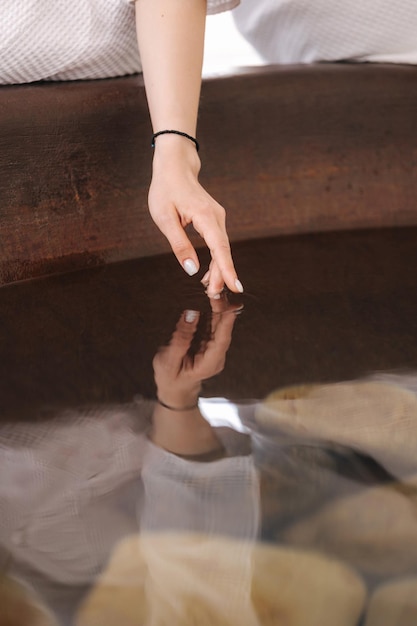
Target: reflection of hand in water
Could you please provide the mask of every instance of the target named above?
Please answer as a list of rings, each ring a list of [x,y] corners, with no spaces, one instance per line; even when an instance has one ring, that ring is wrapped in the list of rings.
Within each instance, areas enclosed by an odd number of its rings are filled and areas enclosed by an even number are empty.
[[[211,332],[208,342],[202,342],[196,354],[191,354],[190,349],[200,318],[200,313],[196,311],[185,311],[181,316],[168,346],[161,348],[156,355],[153,361],[155,380],[158,392],[158,398],[169,406],[177,408],[192,406],[196,404],[202,381],[207,379],[221,372],[224,368],[226,353],[230,345],[233,326],[236,318],[235,314],[241,308],[227,304],[226,300],[212,302],[213,313],[211,323]]]
[[[184,455],[196,455],[205,454],[221,449],[221,445],[213,430],[198,410],[198,398],[203,381],[223,371],[227,351],[230,345],[236,314],[241,308],[230,304],[224,299],[219,301],[212,301],[212,314],[210,334],[208,341],[202,340],[196,351],[191,352],[192,343],[196,336],[200,315],[197,311],[185,311],[181,316],[168,346],[161,348],[153,359],[153,366],[158,399],[153,418],[153,428],[151,437],[154,443],[174,453]]]
[[[235,455],[223,449],[216,432],[199,412],[197,401],[202,381],[222,371],[236,316],[234,308],[214,300],[209,340],[199,340],[200,314],[186,311],[179,320],[169,345],[158,352],[153,363],[159,403],[155,405],[151,438],[144,456],[142,468],[144,496],[138,508],[141,532],[120,545],[110,560],[109,567],[80,611],[77,626],[89,626],[93,623],[111,626],[121,618],[125,626],[189,626],[197,624],[221,624],[225,626],[275,626],[284,619],[295,626],[352,626],[357,623],[364,606],[365,586],[353,571],[339,563],[305,552],[254,544],[259,532],[260,494],[258,475],[252,455]]]

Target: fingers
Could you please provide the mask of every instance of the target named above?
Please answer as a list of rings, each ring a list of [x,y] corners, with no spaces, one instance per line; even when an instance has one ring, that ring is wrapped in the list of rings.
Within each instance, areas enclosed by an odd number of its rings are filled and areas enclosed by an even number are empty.
[[[208,215],[201,219],[193,221],[195,227],[203,238],[210,250],[213,262],[210,267],[209,274],[202,279],[208,281],[207,294],[211,297],[218,295],[222,290],[225,283],[232,292],[239,293],[243,293],[243,287],[237,276],[233,261],[229,242],[225,227],[224,209],[220,206],[221,212],[216,219]]]
[[[203,353],[199,353],[194,360],[194,367],[198,372],[202,380],[218,374],[223,370],[227,351],[231,342],[233,328],[236,318],[236,311],[229,310],[219,314],[213,314],[212,323],[212,335],[210,340],[207,344]]]
[[[220,299],[211,299],[210,302],[213,315],[212,316],[212,322],[218,318],[222,313],[233,313],[238,314],[242,312],[244,305],[238,302],[232,303],[229,302],[226,293],[223,293]],[[211,332],[213,333],[215,331],[215,327],[212,326]]]
[[[175,256],[186,273],[190,276],[195,275],[199,269],[199,261],[195,250],[185,232],[178,215],[175,210],[173,210],[164,214],[163,217],[153,217],[155,223],[168,240]]]
[[[168,175],[154,174],[149,194],[149,206],[152,217],[159,228],[168,240],[175,255],[184,270],[191,276],[197,273],[199,268],[199,263],[197,255],[184,229],[187,224],[192,224],[196,230],[204,240],[210,251],[213,263],[209,274],[207,292],[210,297],[218,296],[225,285],[234,293],[244,292],[235,270],[225,223],[225,210],[203,189],[194,176],[185,176],[181,169],[180,175],[176,168]]]
[[[201,280],[201,282],[203,285],[203,286],[207,288],[209,284],[210,278],[210,268],[205,274]]]
[[[209,226],[207,231],[201,233],[207,244],[214,239],[214,247],[210,248],[213,257],[210,269],[201,280],[207,289],[207,294],[210,298],[219,299],[225,283],[226,283],[230,290],[236,293],[243,293],[243,287],[238,278],[234,267],[229,244],[226,233],[212,233],[214,229]],[[184,230],[177,213],[173,212],[156,222],[158,227],[168,240],[175,255],[180,264],[189,276],[195,275],[199,269],[199,260],[194,248]]]
[[[223,276],[216,262],[212,261],[210,269],[210,274],[207,286],[206,292],[209,297],[219,301],[220,295],[223,289],[224,285],[224,281]]]
[[[180,362],[187,353],[189,349],[199,321],[200,313],[197,311],[188,310],[183,312],[177,324],[169,345],[169,348],[173,356],[175,356]]]
[[[181,316],[168,346],[158,351],[153,361],[154,377],[157,390],[157,397],[172,407],[184,407],[195,404],[201,384],[201,380],[193,374],[193,358],[188,353],[198,325],[200,317],[199,312],[192,310],[185,310]]]
[[[201,381],[211,377],[222,371],[225,362],[226,354],[231,342],[233,327],[237,316],[243,307],[235,304],[229,304],[226,296],[222,295],[219,300],[211,300],[212,312],[208,340],[202,340],[198,353],[191,357],[189,351],[200,320],[200,312],[192,310],[184,311],[177,324],[169,345],[159,350],[153,361],[156,386],[170,395],[178,396],[190,382]]]
[[[224,285],[223,278],[219,268],[214,260],[211,261],[209,269],[206,273],[201,280],[201,282],[206,289],[206,293],[210,298],[212,302],[212,309],[213,307],[213,302],[221,300],[221,296]],[[241,292],[240,288],[238,292]],[[224,310],[224,307],[221,309]]]
[[[173,369],[178,373],[182,367],[197,328],[200,316],[200,312],[189,310],[183,312],[177,324],[169,345],[160,350],[154,360],[154,365],[159,363],[166,368]]]

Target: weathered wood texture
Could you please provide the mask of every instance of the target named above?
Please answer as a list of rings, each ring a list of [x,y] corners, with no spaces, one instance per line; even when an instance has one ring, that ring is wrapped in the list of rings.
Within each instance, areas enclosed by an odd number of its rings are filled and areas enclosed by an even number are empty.
[[[311,66],[255,68],[230,76],[216,77],[204,80],[199,125],[203,164],[201,180],[228,211],[228,228],[232,241],[281,233],[298,233],[373,226],[417,225],[417,67],[332,64]],[[147,211],[147,192],[151,166],[150,125],[141,76],[99,81],[0,87],[0,285],[46,274],[168,251],[167,242],[152,223]]]

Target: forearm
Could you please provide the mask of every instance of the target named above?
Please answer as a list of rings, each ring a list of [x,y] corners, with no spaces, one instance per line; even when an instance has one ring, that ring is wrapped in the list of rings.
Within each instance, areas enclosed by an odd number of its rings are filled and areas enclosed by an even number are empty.
[[[188,411],[181,412],[177,411],[173,412],[156,403],[152,421],[152,428],[150,434],[151,441],[156,445],[174,454],[188,456],[186,455],[194,456],[203,455],[215,451],[219,451],[223,449],[222,444],[217,436],[216,431],[203,416],[198,408]]]
[[[166,130],[176,130],[195,137],[200,96],[207,0],[136,0],[136,16],[138,41],[150,114],[154,133]],[[202,281],[210,297],[219,299],[225,283],[233,291],[243,291],[233,264],[225,223],[225,210],[201,186],[198,180],[200,160],[192,141],[177,134],[161,134],[156,140],[152,178],[148,199],[151,216],[171,245],[173,251],[184,270],[191,275],[197,274],[199,266],[198,256],[184,229],[191,223],[204,240],[211,253],[210,266]]]
[[[149,107],[154,132],[166,129],[177,129],[195,137],[200,93],[203,56],[206,7],[206,0],[136,0],[136,17],[138,41]]]

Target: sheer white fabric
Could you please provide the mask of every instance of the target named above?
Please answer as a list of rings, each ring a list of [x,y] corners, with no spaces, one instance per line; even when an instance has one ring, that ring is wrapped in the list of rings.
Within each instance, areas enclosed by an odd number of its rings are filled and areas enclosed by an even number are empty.
[[[216,616],[222,615],[221,624],[239,624],[243,626],[260,626],[250,601],[252,575],[252,551],[259,527],[260,503],[258,478],[252,455],[227,458],[210,463],[187,462],[149,443],[143,464],[142,477],[145,494],[141,515],[141,532],[140,549],[149,575],[145,587],[151,617],[149,625],[196,623],[218,623],[215,619],[204,618],[209,606]],[[219,537],[232,537],[241,540],[224,544],[229,548],[230,558],[226,560],[218,553]],[[192,611],[194,619],[184,621],[182,601],[173,602],[173,598],[181,599],[193,597]]]
[[[184,460],[148,442],[142,470],[142,476],[145,492],[144,505],[140,515],[142,531],[152,532],[165,531],[174,531],[203,533],[230,536],[253,542],[257,536],[259,520],[259,490],[257,473],[255,469],[252,456],[241,456],[226,458],[210,463],[201,463]]]
[[[89,415],[66,412],[61,418],[42,423],[27,423],[5,424],[0,427],[0,550],[11,555],[16,572],[31,568],[46,577],[62,584],[82,585],[90,582],[101,570],[113,545],[122,537],[137,530],[136,503],[140,496],[140,475],[145,440],[141,432],[143,425],[137,408],[117,407]],[[135,502],[130,513],[128,504],[134,491]]]
[[[42,80],[57,80],[94,79],[133,74],[141,71],[135,28],[134,4],[128,0],[73,0],[69,2],[62,0],[25,0],[21,3],[14,0],[1,0],[0,13],[0,84],[27,83]],[[207,13],[215,13],[235,7],[239,0],[208,0]]]
[[[5,568],[9,563],[11,573],[31,581],[53,605],[54,591],[48,592],[47,580],[64,585],[82,585],[92,583],[103,568],[114,546],[125,537],[137,532],[140,526],[145,533],[173,532],[235,537],[244,540],[243,547],[237,554],[242,573],[247,564],[248,552],[257,535],[259,520],[259,491],[257,473],[251,456],[236,456],[210,463],[201,463],[184,460],[158,448],[148,441],[145,433],[150,423],[153,403],[142,401],[130,405],[67,411],[58,417],[44,422],[21,422],[0,424],[0,564]],[[228,454],[233,454],[242,435],[221,427],[217,432]],[[155,554],[152,541],[149,546],[150,554]]]

